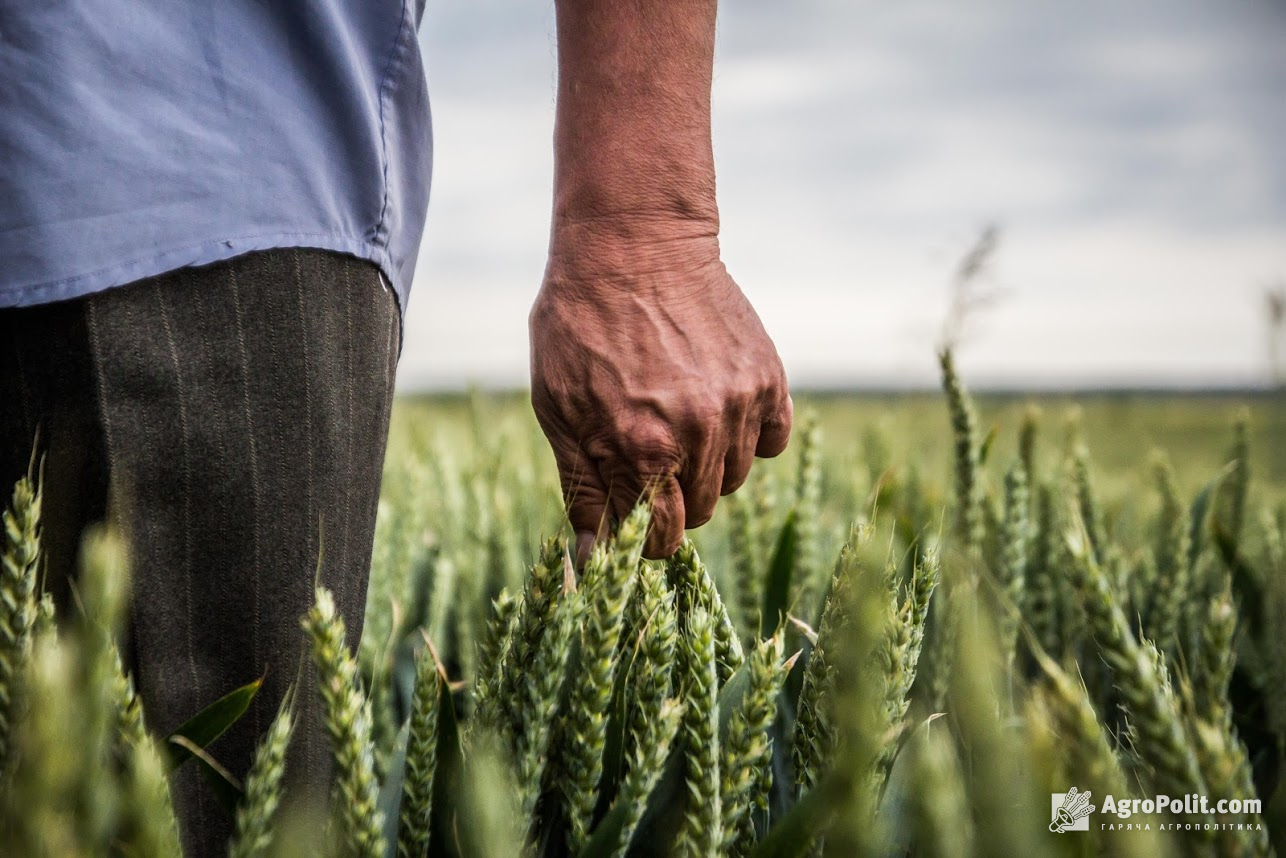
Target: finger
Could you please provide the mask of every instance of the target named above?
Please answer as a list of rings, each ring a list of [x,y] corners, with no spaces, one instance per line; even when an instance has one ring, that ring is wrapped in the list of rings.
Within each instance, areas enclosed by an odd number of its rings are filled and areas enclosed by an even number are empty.
[[[743,485],[748,478],[754,460],[759,434],[756,427],[749,436],[734,440],[725,457],[721,494],[725,496],[733,493]]]
[[[624,521],[639,503],[648,503],[651,507],[651,515],[644,555],[648,559],[664,559],[672,555],[682,541],[685,521],[683,492],[677,477],[673,473],[643,478],[634,469],[623,466],[614,469],[614,474],[609,483],[607,507],[614,522]]]
[[[761,424],[755,454],[762,458],[772,458],[782,453],[788,445],[793,421],[793,402],[790,396],[786,395],[780,404],[766,415]]]
[[[683,494],[677,478],[672,475],[668,475],[661,478],[652,488],[652,517],[644,552],[645,558],[654,560],[669,558],[679,547],[684,537],[685,507]]]
[[[599,539],[598,533],[587,531],[576,531],[576,569],[583,569]]]
[[[618,523],[625,520],[636,505],[649,496],[649,490],[637,479],[628,475],[625,466],[618,466],[610,469],[611,475],[604,475],[604,481],[607,486],[607,499],[606,508],[612,522]]]
[[[699,528],[712,518],[722,488],[724,477],[724,458],[713,454],[700,469],[696,478],[688,481],[683,487],[683,498],[685,513],[684,524],[687,529]]]
[[[679,483],[682,490],[685,514],[683,523],[687,529],[698,528],[708,522],[713,515],[724,479],[724,460],[726,455],[727,441],[724,428],[705,426],[701,435],[695,435],[695,442],[689,451],[685,466],[679,475]],[[711,428],[715,428],[715,434],[710,434]]]
[[[577,564],[580,569],[594,545],[605,535],[607,520],[607,491],[597,468],[585,453],[578,447],[563,453],[555,452],[568,518],[576,536]]]

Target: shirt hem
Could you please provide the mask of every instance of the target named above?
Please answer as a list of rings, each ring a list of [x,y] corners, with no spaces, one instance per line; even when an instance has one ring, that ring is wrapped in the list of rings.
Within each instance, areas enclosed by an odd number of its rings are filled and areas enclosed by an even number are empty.
[[[0,307],[24,307],[76,299],[182,268],[206,265],[227,260],[248,252],[293,247],[304,247],[345,253],[371,262],[379,267],[394,296],[400,317],[404,317],[405,284],[400,283],[387,249],[367,239],[332,233],[275,232],[211,240],[108,266],[89,273],[31,285],[0,287]]]

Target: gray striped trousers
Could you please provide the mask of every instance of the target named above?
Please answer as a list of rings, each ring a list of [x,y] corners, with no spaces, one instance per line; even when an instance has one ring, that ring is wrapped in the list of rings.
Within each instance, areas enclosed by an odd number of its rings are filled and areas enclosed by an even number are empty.
[[[209,266],[179,270],[74,301],[0,311],[0,486],[5,494],[27,470],[37,429],[44,458],[45,532],[48,586],[65,613],[81,531],[108,514],[127,536],[132,562],[132,600],[126,650],[151,729],[164,735],[221,695],[261,675],[267,679],[248,715],[210,749],[216,758],[242,777],[287,687],[302,678],[288,778],[294,796],[327,787],[328,755],[299,622],[311,603],[316,574],[333,591],[354,647],[361,632],[373,533],[400,332],[396,303],[373,264],[348,256],[303,248],[252,253]],[[186,853],[192,858],[224,854],[232,823],[192,765],[173,781]]]

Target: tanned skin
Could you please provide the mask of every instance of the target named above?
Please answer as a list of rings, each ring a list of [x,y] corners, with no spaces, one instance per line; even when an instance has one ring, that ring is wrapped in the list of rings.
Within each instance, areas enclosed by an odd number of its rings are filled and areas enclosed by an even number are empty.
[[[654,499],[654,515],[645,551],[648,558],[668,557],[679,546],[685,530],[708,522],[720,496],[733,492],[745,481],[755,456],[773,457],[785,450],[791,429],[792,405],[781,361],[756,312],[721,263],[710,120],[710,101],[717,0],[557,0],[558,86],[556,114],[554,200],[548,265],[530,317],[532,398],[536,415],[553,449],[581,561],[612,519],[621,520],[642,495]]]

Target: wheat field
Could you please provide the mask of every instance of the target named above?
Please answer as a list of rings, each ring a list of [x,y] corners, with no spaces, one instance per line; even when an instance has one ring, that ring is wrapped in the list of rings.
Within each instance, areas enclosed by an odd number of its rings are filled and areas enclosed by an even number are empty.
[[[1270,855],[1286,831],[1286,796],[1279,788],[1286,723],[1286,648],[1277,634],[1286,615],[1286,403],[1269,395],[972,397],[944,353],[942,394],[798,397],[796,435],[786,456],[757,465],[749,483],[667,562],[640,560],[649,511],[640,505],[578,571],[569,559],[554,465],[523,398],[475,396],[399,402],[389,442],[364,637],[351,641],[324,589],[303,622],[320,678],[320,693],[288,697],[245,779],[219,786],[236,826],[230,856],[873,856]],[[86,539],[81,587],[85,615],[59,627],[39,587],[40,486],[27,480],[14,488],[5,518],[0,590],[0,834],[6,856],[177,855],[177,836],[165,781],[177,745],[218,784],[218,740],[154,735],[116,652],[128,570],[110,532]],[[303,807],[281,785],[293,721],[303,706],[323,710],[336,765],[332,805]],[[232,689],[223,716],[254,692]]]

